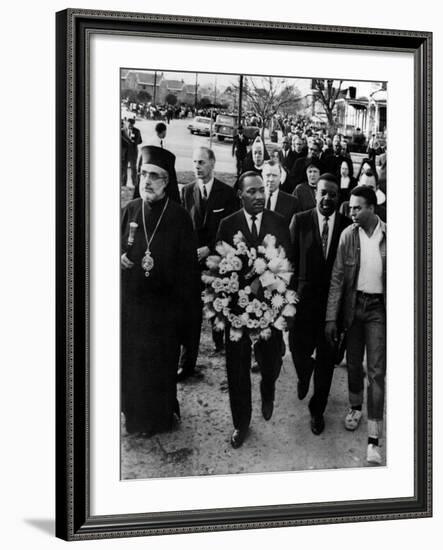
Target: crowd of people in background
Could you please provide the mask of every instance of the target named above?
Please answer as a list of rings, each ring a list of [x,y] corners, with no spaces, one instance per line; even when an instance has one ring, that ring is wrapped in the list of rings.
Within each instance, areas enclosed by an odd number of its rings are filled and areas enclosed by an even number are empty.
[[[176,383],[201,374],[196,367],[202,322],[201,277],[207,257],[215,252],[217,240],[231,241],[239,228],[245,233],[249,245],[258,246],[265,233],[273,234],[294,267],[292,284],[300,298],[294,326],[289,329],[288,340],[297,378],[297,395],[303,401],[313,380],[313,392],[308,405],[313,435],[320,435],[325,429],[325,414],[335,365],[341,362],[345,352],[348,371],[349,408],[344,419],[344,428],[356,431],[363,415],[364,357],[366,352],[368,441],[367,461],[380,465],[386,365],[386,150],[372,138],[368,141],[357,128],[351,143],[367,156],[354,161],[349,141],[341,133],[329,134],[305,117],[276,117],[280,126],[280,143],[265,142],[262,131],[253,141],[244,136],[243,124],[261,125],[260,119],[250,116],[238,127],[231,149],[236,161],[237,178],[233,187],[215,177],[216,158],[213,150],[205,145],[195,149],[191,160],[195,181],[182,186],[176,177],[174,153],[165,147],[166,123],[157,123],[152,143],[143,144],[131,117],[122,126],[122,185],[127,184],[123,174],[130,167],[140,197],[126,205],[122,217],[122,254],[124,315],[122,364],[123,402],[127,432],[148,435],[171,428],[173,418],[180,411],[176,396]],[[224,334],[213,330],[214,354],[225,354],[230,403],[234,428],[230,441],[233,448],[241,447],[247,437],[251,418],[251,355],[253,351],[261,377],[262,417],[268,421],[274,412],[275,384],[279,374],[285,347],[281,332],[273,330],[271,340],[252,345],[248,337],[234,343]]]

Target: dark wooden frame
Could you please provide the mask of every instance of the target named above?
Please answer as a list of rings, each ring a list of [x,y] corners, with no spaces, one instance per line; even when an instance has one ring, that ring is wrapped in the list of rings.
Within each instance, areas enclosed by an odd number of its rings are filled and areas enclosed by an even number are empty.
[[[431,330],[432,326],[431,153],[432,33],[424,32],[201,18],[70,9],[56,14],[57,111],[56,116],[57,145],[56,156],[57,291],[56,402],[56,535],[67,540],[274,527],[341,522],[427,517],[432,514]],[[278,44],[409,52],[414,55],[415,109],[415,350],[415,489],[413,497],[385,499],[237,508],[105,516],[91,516],[89,508],[89,349],[88,330],[89,276],[88,225],[89,65],[89,39],[95,33],[172,37]]]

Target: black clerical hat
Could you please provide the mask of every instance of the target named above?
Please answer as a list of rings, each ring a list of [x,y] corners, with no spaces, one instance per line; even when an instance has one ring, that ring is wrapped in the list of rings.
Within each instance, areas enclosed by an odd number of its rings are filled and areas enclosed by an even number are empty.
[[[174,171],[175,160],[175,156],[169,151],[160,147],[154,146],[142,146],[140,152],[142,157],[141,168],[143,169],[143,164],[148,164],[157,166],[167,171],[170,177],[173,175]]]

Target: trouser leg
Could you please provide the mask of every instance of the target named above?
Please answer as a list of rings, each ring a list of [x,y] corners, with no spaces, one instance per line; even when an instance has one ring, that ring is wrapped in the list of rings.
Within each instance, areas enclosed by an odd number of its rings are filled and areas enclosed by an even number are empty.
[[[186,324],[182,327],[181,338],[181,352],[179,364],[185,374],[189,374],[193,373],[195,369],[197,361],[201,334],[202,312],[201,302],[199,300],[189,313]]]
[[[312,415],[317,416],[321,416],[325,411],[330,391],[334,370],[334,351],[326,340],[324,332],[324,324],[323,322],[318,325],[316,352],[316,358],[314,372],[314,392],[309,404],[309,408]]]
[[[268,341],[259,340],[255,345],[254,350],[255,356],[260,369],[262,379],[260,385],[262,400],[265,402],[274,400],[275,388],[275,383],[280,373],[282,362],[281,352],[282,342],[282,332],[272,328],[272,334]]]
[[[250,375],[251,353],[251,343],[248,336],[243,336],[238,342],[234,342],[229,339],[229,328],[226,333],[226,364],[229,394],[230,404],[234,428],[242,430],[246,430],[250,423],[252,407],[251,398],[251,384]]]
[[[358,299],[357,301],[354,318],[353,322],[347,333],[347,344],[346,351],[347,357],[348,379],[349,399],[351,407],[357,407],[362,405],[363,401],[364,377],[363,366],[363,362],[365,343],[365,331],[364,324],[362,320],[362,307]]]
[[[126,186],[127,182],[128,159],[126,154],[123,154],[121,160],[121,184],[122,186]]]
[[[137,180],[136,157],[131,157],[129,160],[129,165],[131,174],[131,178],[133,186],[136,187],[137,187]]]
[[[383,420],[385,389],[386,359],[386,318],[384,305],[380,299],[375,303],[368,303],[365,315],[365,337],[367,353],[367,373],[368,377],[367,400],[368,419],[373,420]]]
[[[216,350],[222,350],[224,346],[224,331],[216,330],[215,330],[213,326],[213,322],[211,319],[212,331],[212,336],[214,344]]]
[[[306,320],[296,319],[294,326],[290,328],[288,339],[290,349],[295,369],[299,380],[304,382],[309,380],[312,374],[314,363],[312,357],[311,357],[315,347],[315,331],[313,330],[312,323]]]

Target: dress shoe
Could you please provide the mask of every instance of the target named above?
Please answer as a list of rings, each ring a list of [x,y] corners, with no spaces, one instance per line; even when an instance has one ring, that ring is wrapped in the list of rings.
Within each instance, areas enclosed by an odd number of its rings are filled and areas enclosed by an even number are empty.
[[[200,379],[204,378],[204,376],[202,372],[198,370],[195,369],[191,371],[186,370],[180,367],[177,372],[177,382],[182,382],[190,378],[196,379]]]
[[[325,425],[323,414],[318,416],[311,416],[311,430],[314,435],[319,435],[324,431]]]
[[[184,381],[193,375],[193,371],[187,371],[180,367],[178,370],[177,375],[177,382],[181,382]]]
[[[273,401],[263,401],[262,404],[262,413],[263,417],[267,422],[271,418],[273,413],[274,405]]]
[[[241,447],[246,437],[246,431],[244,430],[235,429],[232,434],[231,437],[231,446],[235,449]]]

